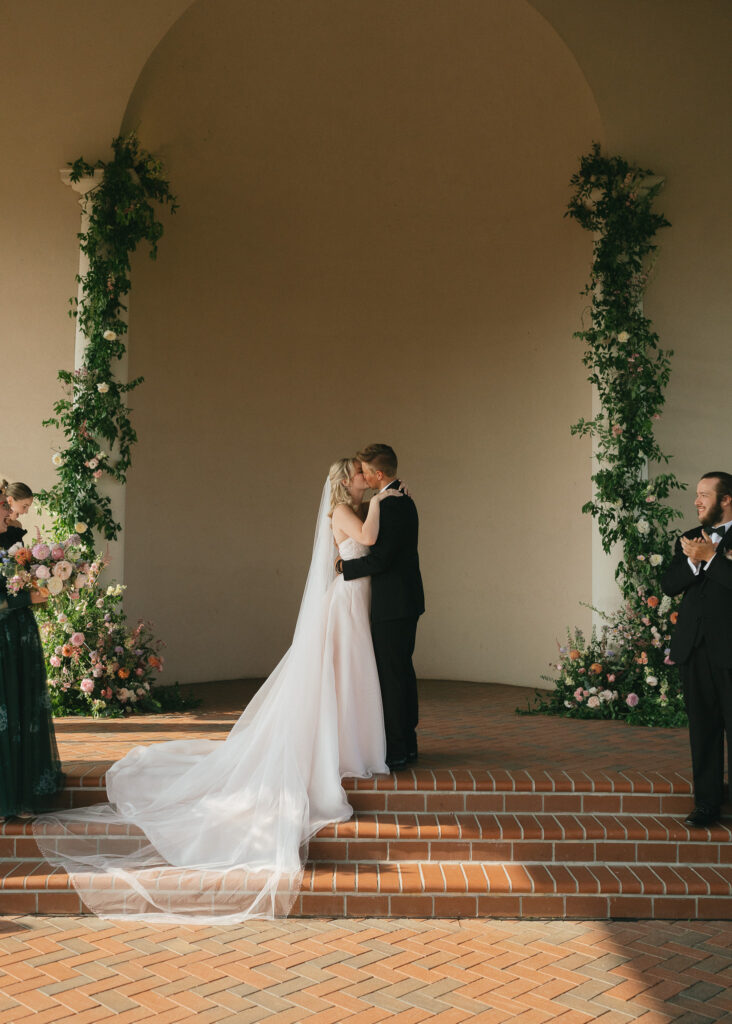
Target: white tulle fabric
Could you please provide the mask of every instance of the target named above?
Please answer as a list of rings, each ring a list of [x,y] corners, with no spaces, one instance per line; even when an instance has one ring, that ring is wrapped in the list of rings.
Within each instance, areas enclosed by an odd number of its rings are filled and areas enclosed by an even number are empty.
[[[108,803],[39,817],[33,831],[46,860],[66,870],[86,905],[100,917],[166,921],[184,918],[191,923],[235,923],[249,918],[286,916],[299,893],[309,838],[328,823],[347,820],[352,814],[340,778],[387,772],[382,704],[369,629],[370,585],[368,579],[347,582],[334,574],[335,548],[327,515],[329,488],[326,483],[319,510],[313,556],[292,645],[224,741],[182,740],[134,748],[106,773]],[[360,557],[367,550],[349,538],[339,547],[342,558]]]

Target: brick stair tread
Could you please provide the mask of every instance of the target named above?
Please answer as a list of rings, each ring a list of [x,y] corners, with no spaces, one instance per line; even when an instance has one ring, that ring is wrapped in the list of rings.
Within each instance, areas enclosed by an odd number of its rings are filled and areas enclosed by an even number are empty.
[[[700,896],[729,897],[732,892],[732,865],[637,865],[631,866],[587,865],[541,865],[420,862],[412,863],[368,863],[341,865],[317,863],[307,866],[304,873],[302,892],[324,894],[450,894],[593,895]],[[71,890],[71,881],[64,871],[39,862],[1,861],[0,866],[0,894],[28,891]]]
[[[514,770],[415,768],[394,774],[363,779],[344,778],[343,785],[347,791],[449,792],[598,793],[687,794],[691,792],[690,776],[678,773],[640,772],[629,770],[589,773],[578,771],[548,770]],[[68,785],[72,788],[104,789],[104,777],[112,762],[87,763],[75,762],[64,765]]]
[[[684,825],[680,817],[671,815],[518,813],[514,814],[474,813],[383,812],[357,815],[345,822],[326,826],[317,833],[317,840],[471,841],[475,840],[492,841],[521,840],[544,841],[593,841],[723,843],[732,841],[732,821],[727,819],[708,829],[691,829]],[[109,825],[91,823],[74,827],[72,822],[71,830],[87,834],[133,836],[142,834],[134,825]],[[33,837],[33,826],[30,820],[11,819],[0,824],[0,838]]]

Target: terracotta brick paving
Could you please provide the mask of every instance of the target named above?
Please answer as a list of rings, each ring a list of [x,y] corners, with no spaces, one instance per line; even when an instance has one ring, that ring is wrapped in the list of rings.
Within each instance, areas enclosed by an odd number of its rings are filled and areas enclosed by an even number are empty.
[[[137,923],[122,926],[92,918],[0,917],[0,1024],[114,1021],[125,1024],[155,1016],[156,1022],[252,1022],[266,1020],[320,1024],[435,1021],[453,1024],[463,1021],[581,1024],[585,1022],[659,1024],[732,1020],[732,924],[647,922],[301,920],[254,922],[231,928],[154,926]]]
[[[688,737],[685,729],[642,729],[611,721],[593,722],[541,716],[516,715],[516,707],[525,708],[534,691],[523,687],[440,681],[420,681],[421,719],[419,731],[421,768],[489,768],[494,770],[555,769],[592,774],[602,771],[689,773]],[[180,714],[116,720],[62,719],[55,724],[63,762],[112,762],[135,745],[182,738],[224,738],[255,691],[258,681],[242,681],[211,683],[191,687],[194,693],[205,701],[201,709]]]

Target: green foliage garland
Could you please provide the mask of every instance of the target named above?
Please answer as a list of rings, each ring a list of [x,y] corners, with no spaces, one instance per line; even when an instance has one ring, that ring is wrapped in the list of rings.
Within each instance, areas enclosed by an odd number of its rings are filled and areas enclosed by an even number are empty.
[[[79,234],[80,247],[89,259],[89,271],[76,281],[82,285],[82,301],[71,298],[69,316],[76,318],[87,343],[82,367],[74,372],[62,370],[58,375],[64,389],[64,397],[54,404],[54,415],[43,423],[63,430],[66,446],[52,457],[59,477],[53,487],[39,494],[40,503],[51,512],[60,533],[74,533],[79,522],[90,530],[81,537],[91,547],[93,529],[110,541],[117,536],[121,525],[113,519],[109,497],[99,492],[99,482],[105,474],[124,483],[136,437],[126,405],[125,396],[143,381],[140,377],[125,384],[114,377],[113,364],[125,355],[125,298],[130,289],[130,256],[143,241],[149,245],[149,256],[155,260],[163,227],[156,218],[155,204],[169,205],[171,213],[178,209],[160,162],[144,150],[134,133],[113,140],[113,160],[92,165],[81,158],[70,164],[73,183],[93,174],[97,168],[103,171],[101,182],[84,195],[84,208],[89,216],[88,230]]]
[[[609,554],[618,543],[622,553],[615,571],[625,606],[612,616],[606,616],[604,628],[587,639],[580,630],[569,631],[554,668],[559,675],[542,677],[555,686],[549,697],[539,697],[537,710],[575,717],[624,718],[633,724],[678,725],[686,722],[679,685],[669,658],[671,632],[676,619],[676,603],[661,595],[658,572],[671,556],[670,522],[680,514],[664,500],[683,486],[672,473],[662,472],[648,479],[648,464],[665,465],[670,460],[653,436],[670,374],[670,352],[663,350],[641,305],[656,247],[654,236],[668,221],[652,208],[661,186],[650,171],[631,165],[621,158],[603,156],[596,143],[571,180],[574,191],[566,214],[595,235],[590,279],[582,293],[591,297],[590,326],[574,335],[587,346],[583,359],[599,398],[600,412],[590,420],[582,419],[571,428],[573,434],[595,438],[598,469],[592,477],[595,497],[582,507],[597,520],[604,550]]]

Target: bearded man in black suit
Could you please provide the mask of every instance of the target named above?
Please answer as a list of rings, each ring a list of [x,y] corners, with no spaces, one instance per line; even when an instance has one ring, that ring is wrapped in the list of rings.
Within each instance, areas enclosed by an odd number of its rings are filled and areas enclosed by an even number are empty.
[[[670,657],[680,668],[689,723],[695,806],[684,823],[692,827],[708,827],[718,820],[723,799],[724,745],[726,732],[728,753],[728,782],[732,784],[732,528],[732,474],[714,470],[702,477],[697,488],[695,503],[700,526],[683,534],[677,542],[673,560],[661,578],[662,589],[669,597],[683,593],[677,624],[672,638]]]
[[[417,758],[418,695],[416,677],[412,663],[418,618],[424,611],[424,596],[417,549],[418,539],[418,517],[416,507],[411,497],[405,495],[401,500],[383,501],[380,507],[380,525],[378,537],[369,554],[361,558],[337,562],[337,567],[347,581],[371,575],[371,631],[382,696],[387,747],[386,762],[390,769],[399,770]],[[401,486],[397,476],[397,458],[393,448],[384,444],[374,444],[357,453],[367,485],[377,491]]]

